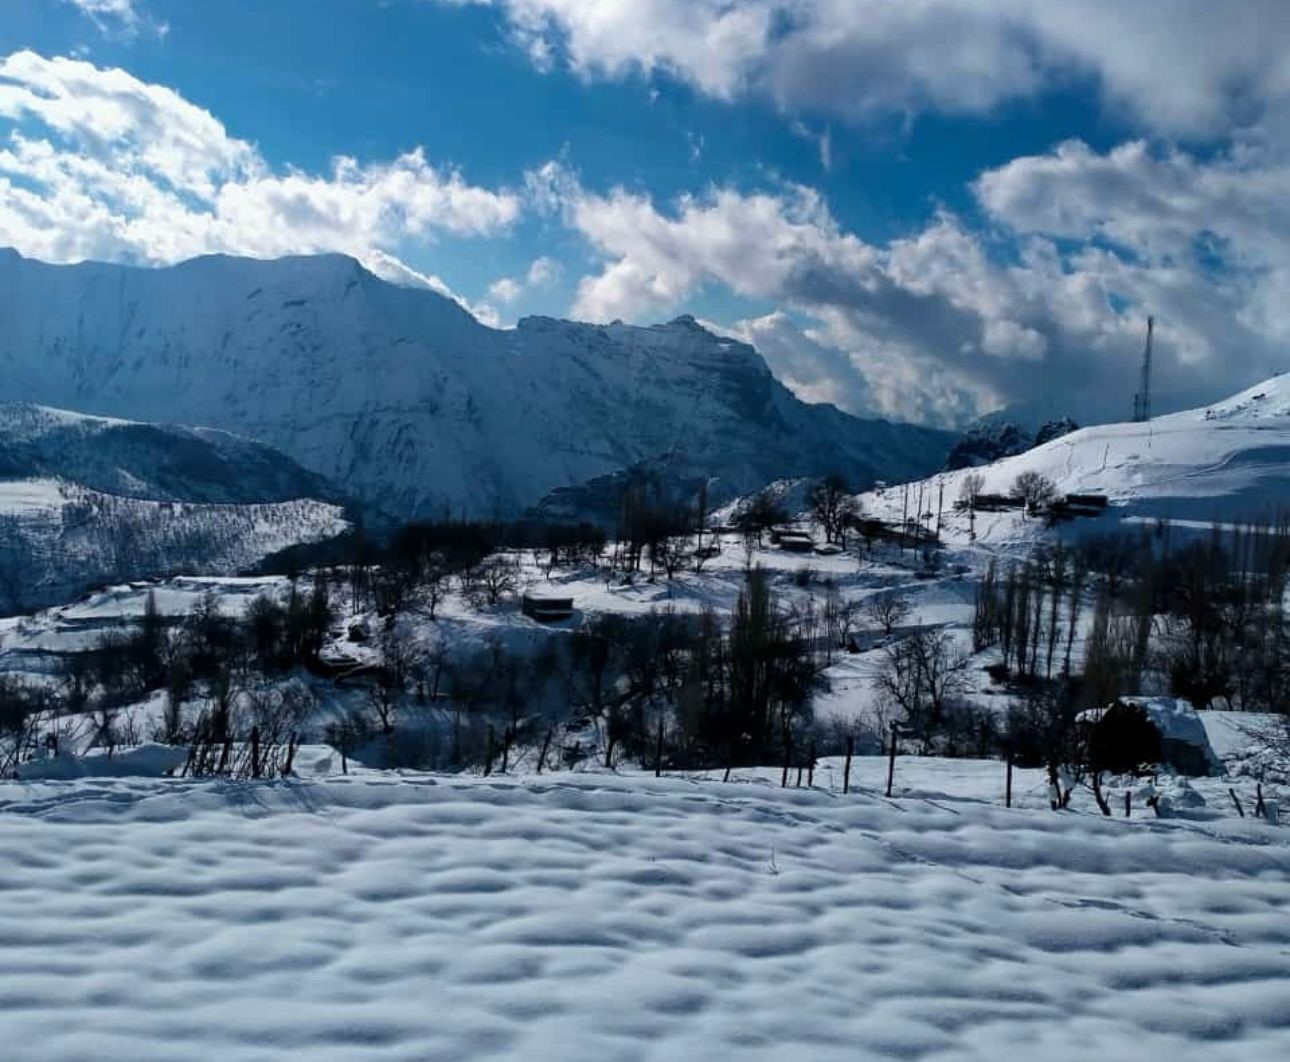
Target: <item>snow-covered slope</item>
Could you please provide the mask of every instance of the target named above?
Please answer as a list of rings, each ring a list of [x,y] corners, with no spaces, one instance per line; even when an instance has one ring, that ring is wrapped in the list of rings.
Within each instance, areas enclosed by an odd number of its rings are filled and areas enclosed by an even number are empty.
[[[750,490],[773,478],[839,471],[857,483],[922,475],[941,465],[952,439],[942,432],[853,418],[827,406],[807,406],[776,381],[753,348],[708,333],[688,317],[655,327],[599,326],[530,317],[508,332],[486,328],[449,299],[380,281],[348,257],[324,256],[262,261],[211,256],[157,271],[107,265],[51,266],[0,251],[0,400],[36,401],[120,416],[213,425],[263,440],[358,496],[404,516],[466,510],[486,514],[521,510],[558,486],[573,484],[676,450],[736,491]]]
[[[245,567],[292,545],[332,537],[349,526],[332,487],[271,448],[222,432],[98,418],[45,407],[17,405],[0,407],[0,614],[65,600],[106,581],[162,576],[178,572],[223,573]]]
[[[1290,374],[1283,374],[1209,407],[1162,416],[1145,423],[1109,424],[1080,429],[1027,452],[977,469],[946,473],[929,480],[924,489],[924,508],[934,510],[943,486],[946,510],[958,498],[967,475],[982,475],[985,493],[1007,494],[1021,472],[1034,471],[1050,479],[1062,494],[1104,494],[1111,500],[1111,518],[1133,517],[1205,523],[1259,518],[1290,505]],[[1020,516],[1008,513],[978,516],[976,532],[985,540],[1008,537],[1018,531]],[[903,489],[877,492],[862,499],[875,515],[899,518],[903,504]],[[967,527],[959,517],[947,525],[952,537]]]
[[[89,588],[111,581],[157,577],[182,572],[217,574],[240,570],[290,546],[332,538],[350,527],[341,506],[309,498],[270,503],[224,504],[155,501],[103,493],[55,478],[0,481],[0,616],[75,598]]]
[[[275,502],[307,497],[326,499],[336,497],[337,489],[274,449],[230,433],[211,429],[144,423],[92,416],[31,404],[0,404],[0,477],[7,480],[48,477],[64,479],[106,493],[158,501],[181,501],[229,504]]]

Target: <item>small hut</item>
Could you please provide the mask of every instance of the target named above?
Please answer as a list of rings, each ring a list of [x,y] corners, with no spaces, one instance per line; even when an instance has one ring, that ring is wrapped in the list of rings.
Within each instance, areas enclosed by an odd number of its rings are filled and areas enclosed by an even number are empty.
[[[572,597],[554,597],[525,594],[522,599],[522,613],[538,622],[557,622],[571,618],[574,611],[574,602]]]
[[[1179,774],[1191,776],[1206,776],[1223,774],[1223,765],[1211,746],[1200,716],[1187,700],[1169,697],[1149,697],[1131,696],[1122,698],[1116,703],[1139,707],[1160,733],[1161,763]],[[1106,711],[1112,706],[1080,714],[1080,721],[1096,727]]]
[[[781,531],[778,536],[778,544],[781,550],[788,552],[803,553],[811,553],[815,547],[814,541],[808,533],[797,531]]]

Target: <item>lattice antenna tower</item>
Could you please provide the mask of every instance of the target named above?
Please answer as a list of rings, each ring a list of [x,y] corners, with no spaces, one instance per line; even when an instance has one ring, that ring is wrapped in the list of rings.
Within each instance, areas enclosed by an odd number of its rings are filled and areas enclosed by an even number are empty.
[[[1153,347],[1154,317],[1149,316],[1147,323],[1147,334],[1141,369],[1141,374],[1139,391],[1134,395],[1134,422],[1144,422],[1151,419],[1151,382]]]

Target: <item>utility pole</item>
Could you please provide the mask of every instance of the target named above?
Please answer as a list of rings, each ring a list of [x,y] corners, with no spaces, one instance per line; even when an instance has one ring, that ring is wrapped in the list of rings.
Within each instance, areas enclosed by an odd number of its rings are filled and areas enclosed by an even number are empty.
[[[1134,404],[1133,421],[1139,423],[1149,421],[1151,417],[1151,397],[1150,393],[1152,364],[1154,317],[1149,316],[1147,323],[1147,333],[1142,365],[1139,391],[1134,397]]]

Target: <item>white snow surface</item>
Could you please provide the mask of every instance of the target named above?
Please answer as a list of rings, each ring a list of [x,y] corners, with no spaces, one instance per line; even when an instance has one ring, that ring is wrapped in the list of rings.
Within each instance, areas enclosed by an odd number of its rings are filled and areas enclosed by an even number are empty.
[[[358,776],[273,784],[119,780],[11,783],[0,788],[0,1028],[9,1060],[400,1059],[648,1060],[695,1059],[1152,1059],[1261,1062],[1290,1054],[1290,926],[1284,914],[1290,851],[1278,830],[1253,821],[1127,820],[999,806],[978,798],[901,797],[669,778],[563,774],[524,778]]]

